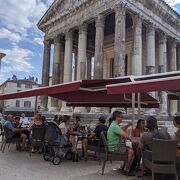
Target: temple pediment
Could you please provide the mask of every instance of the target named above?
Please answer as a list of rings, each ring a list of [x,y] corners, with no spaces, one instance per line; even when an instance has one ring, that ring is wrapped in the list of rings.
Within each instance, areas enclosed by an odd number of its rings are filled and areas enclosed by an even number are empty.
[[[42,27],[52,20],[57,20],[69,13],[70,11],[74,10],[79,7],[84,3],[90,0],[55,0],[48,10],[46,12],[39,22],[38,23],[38,28],[42,30]]]

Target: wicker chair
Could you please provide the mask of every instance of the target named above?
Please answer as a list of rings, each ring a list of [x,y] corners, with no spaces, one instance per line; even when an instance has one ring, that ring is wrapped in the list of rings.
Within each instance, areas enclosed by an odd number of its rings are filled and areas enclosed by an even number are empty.
[[[152,154],[152,160],[153,161],[146,159],[145,160],[143,156],[143,165],[142,172],[144,172],[144,169],[145,167],[151,170],[152,172],[152,180],[154,180],[154,177],[155,173],[160,174],[173,174],[176,176],[176,180],[178,180],[178,178],[176,166],[176,157],[177,145],[177,141],[175,140],[167,140],[153,139],[152,146],[152,151],[147,151]],[[143,180],[143,176],[142,174],[142,178]]]
[[[32,131],[32,138],[30,142],[30,149],[29,154],[31,157],[32,149],[34,146],[40,147],[43,147],[44,143],[44,140],[46,128],[33,128]]]
[[[127,162],[128,160],[128,154],[127,150],[126,153],[112,153],[108,151],[108,144],[105,136],[103,132],[101,132],[101,140],[103,144],[105,154],[104,152],[103,156],[104,154],[102,169],[102,175],[104,175],[104,172],[107,160],[108,161],[120,161]],[[122,144],[118,144],[116,145],[120,145]]]
[[[9,144],[14,143],[12,144],[16,143],[16,144],[21,142],[21,138],[9,138],[8,135],[8,128],[5,126],[3,126],[4,134],[4,138],[1,146],[1,150],[4,154],[4,152],[7,144],[11,145]]]

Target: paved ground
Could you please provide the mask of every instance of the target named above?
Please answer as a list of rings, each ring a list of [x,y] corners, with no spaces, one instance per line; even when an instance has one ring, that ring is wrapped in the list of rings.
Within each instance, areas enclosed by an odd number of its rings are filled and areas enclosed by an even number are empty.
[[[106,170],[104,177],[100,174],[101,170],[101,166],[98,165],[98,162],[94,161],[90,161],[86,162],[82,160],[76,163],[69,161],[62,162],[62,164],[58,166],[54,166],[51,162],[45,162],[40,154],[34,154],[30,157],[27,152],[16,152],[14,145],[11,145],[10,149],[6,148],[5,153],[0,152],[0,180],[58,180],[56,179],[65,180],[120,180],[118,179],[124,180],[128,179],[125,176],[121,175],[119,171],[113,171],[113,168],[118,168],[118,162],[113,162],[113,164],[108,163]],[[134,180],[138,178],[135,177],[132,178],[128,178]]]

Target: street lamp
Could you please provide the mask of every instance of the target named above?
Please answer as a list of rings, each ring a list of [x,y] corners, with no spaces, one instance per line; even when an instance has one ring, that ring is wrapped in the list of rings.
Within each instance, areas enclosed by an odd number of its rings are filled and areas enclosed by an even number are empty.
[[[0,53],[0,72],[1,70],[1,64],[2,58],[3,58],[7,55],[3,53]]]

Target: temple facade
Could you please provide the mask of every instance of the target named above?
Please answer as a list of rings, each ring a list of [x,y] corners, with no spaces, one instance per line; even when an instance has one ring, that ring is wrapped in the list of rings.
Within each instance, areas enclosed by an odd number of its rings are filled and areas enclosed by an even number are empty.
[[[38,28],[45,33],[44,40],[44,53],[42,79],[42,86],[49,86],[50,62],[50,54],[54,46],[53,55],[52,85],[85,79],[100,79],[132,75],[136,76],[180,70],[180,16],[162,0],[55,0],[42,18],[38,23]],[[158,96],[161,103],[160,113],[164,114],[171,113],[172,115],[178,112],[180,106],[177,101],[168,101],[165,91],[160,93],[151,95]],[[57,99],[51,98],[51,105],[53,110],[64,112],[74,110],[71,108],[66,107],[65,103],[60,103]],[[42,107],[47,110],[48,98],[44,96],[42,100]],[[88,109],[82,108],[75,108],[74,111],[83,113]]]

